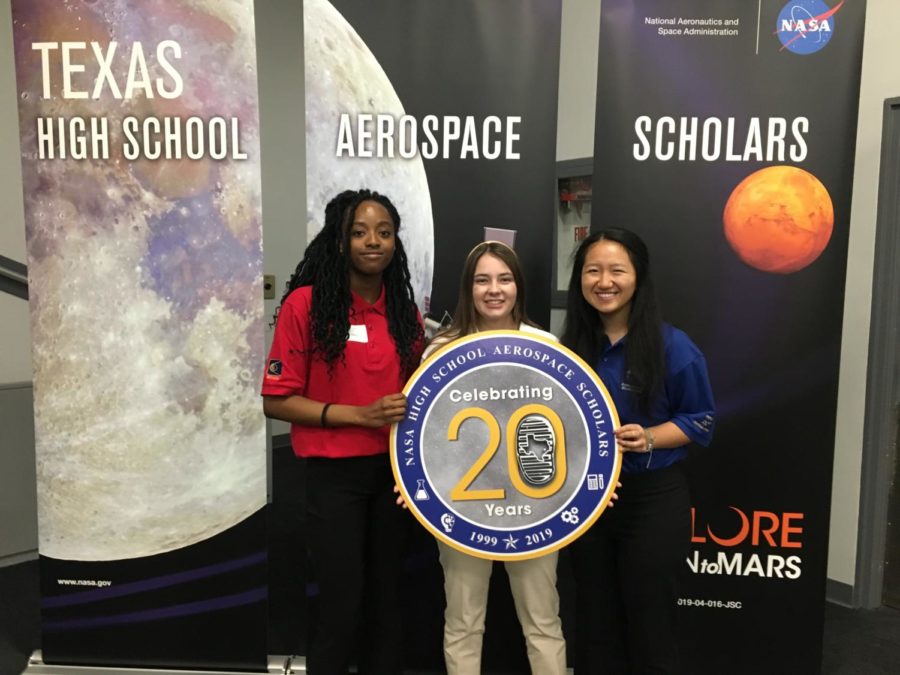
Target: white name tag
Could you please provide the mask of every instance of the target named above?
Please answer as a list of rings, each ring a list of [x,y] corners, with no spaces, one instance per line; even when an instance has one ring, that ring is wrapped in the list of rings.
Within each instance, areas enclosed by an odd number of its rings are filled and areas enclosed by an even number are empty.
[[[362,324],[356,325],[350,324],[349,330],[348,341],[366,343],[368,342],[368,338],[366,325]]]

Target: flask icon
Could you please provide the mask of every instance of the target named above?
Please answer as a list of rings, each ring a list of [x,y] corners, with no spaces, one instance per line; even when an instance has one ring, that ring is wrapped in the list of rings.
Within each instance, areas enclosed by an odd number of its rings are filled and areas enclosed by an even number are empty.
[[[417,487],[413,497],[415,501],[426,501],[430,499],[430,497],[425,487],[425,479],[417,479]]]

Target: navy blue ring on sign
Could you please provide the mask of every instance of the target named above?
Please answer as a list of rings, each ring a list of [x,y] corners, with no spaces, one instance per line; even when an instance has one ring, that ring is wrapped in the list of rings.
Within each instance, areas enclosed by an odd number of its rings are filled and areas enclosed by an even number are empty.
[[[621,462],[612,431],[620,424],[611,397],[593,370],[572,351],[544,337],[519,331],[485,331],[454,340],[431,355],[412,376],[403,390],[407,397],[406,418],[391,429],[391,458],[395,479],[408,506],[419,521],[440,540],[469,555],[496,560],[519,560],[540,556],[571,543],[597,519],[608,504],[617,481]]]

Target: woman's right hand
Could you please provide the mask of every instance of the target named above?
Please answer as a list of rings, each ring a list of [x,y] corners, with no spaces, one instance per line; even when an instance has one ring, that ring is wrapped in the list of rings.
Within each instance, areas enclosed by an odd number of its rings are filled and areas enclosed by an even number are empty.
[[[618,443],[620,450],[624,452],[636,452],[643,453],[649,451],[649,437],[645,428],[638,424],[631,423],[623,425],[614,430],[614,435]]]
[[[367,406],[358,407],[359,426],[377,428],[402,421],[405,417],[406,403],[406,396],[400,392],[382,397]]]

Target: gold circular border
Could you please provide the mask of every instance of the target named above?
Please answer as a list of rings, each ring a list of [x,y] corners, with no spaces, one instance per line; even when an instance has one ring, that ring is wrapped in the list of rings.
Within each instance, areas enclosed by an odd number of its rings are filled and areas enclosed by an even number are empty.
[[[408,509],[414,516],[436,539],[461,552],[476,557],[489,560],[509,561],[524,560],[540,557],[558,550],[571,543],[583,534],[600,516],[607,508],[619,478],[622,462],[621,452],[616,444],[614,448],[615,455],[608,489],[598,508],[574,530],[565,537],[549,546],[536,551],[513,554],[504,554],[499,557],[480,550],[473,550],[448,537],[419,512],[401,480],[397,458],[397,430],[399,422],[391,425],[389,453],[394,480]],[[590,380],[594,382],[603,395],[610,413],[614,430],[620,426],[618,414],[608,390],[594,370],[580,356],[557,341],[527,331],[493,330],[475,333],[452,340],[436,349],[411,375],[403,389],[403,393],[408,396],[419,376],[442,354],[461,345],[485,338],[512,337],[521,339],[523,335],[528,338],[552,347],[580,365]]]

